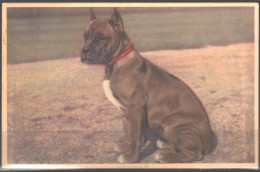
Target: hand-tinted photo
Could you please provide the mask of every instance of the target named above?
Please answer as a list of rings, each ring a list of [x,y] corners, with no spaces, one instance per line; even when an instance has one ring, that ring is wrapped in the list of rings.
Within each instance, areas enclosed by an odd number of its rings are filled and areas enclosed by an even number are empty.
[[[205,7],[191,6],[147,7],[143,5],[139,7],[123,6],[114,6],[104,7],[100,4],[96,6],[68,7],[27,7],[7,6],[5,11],[7,16],[2,48],[6,50],[6,60],[3,84],[6,84],[6,97],[1,100],[7,103],[4,123],[2,131],[6,133],[4,156],[6,165],[61,164],[75,165],[98,164],[96,167],[109,164],[113,167],[122,167],[121,164],[128,164],[129,168],[138,164],[154,165],[160,167],[174,168],[176,164],[188,164],[200,169],[209,164],[216,168],[221,168],[215,164],[231,164],[230,168],[243,167],[257,167],[258,157],[257,153],[258,141],[257,110],[258,95],[257,91],[258,73],[257,44],[256,7],[253,3],[245,6],[241,2],[241,6],[210,6]]]

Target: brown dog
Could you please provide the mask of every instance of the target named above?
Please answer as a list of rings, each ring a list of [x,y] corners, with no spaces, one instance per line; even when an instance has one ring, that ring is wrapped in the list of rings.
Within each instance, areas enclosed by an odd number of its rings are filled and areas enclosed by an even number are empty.
[[[118,159],[120,163],[132,163],[138,161],[140,149],[146,144],[145,128],[149,128],[164,138],[166,142],[158,140],[157,143],[158,150],[155,154],[155,159],[160,162],[167,163],[193,162],[203,159],[203,156],[209,152],[211,144],[211,129],[208,116],[202,104],[198,98],[188,86],[184,82],[153,64],[149,61],[141,56],[134,48],[132,43],[124,31],[122,19],[118,11],[115,9],[110,20],[106,19],[98,19],[97,20],[91,8],[91,21],[84,35],[85,42],[81,56],[81,62],[88,64],[99,64],[106,65],[106,75],[103,84],[105,93],[109,100],[123,111],[124,115],[124,126],[127,137],[123,143],[117,145],[115,149],[121,153]]]

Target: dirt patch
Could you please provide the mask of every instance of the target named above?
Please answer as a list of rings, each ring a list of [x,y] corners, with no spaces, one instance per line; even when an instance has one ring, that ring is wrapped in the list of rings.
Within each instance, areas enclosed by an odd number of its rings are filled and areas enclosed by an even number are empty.
[[[8,163],[115,163],[118,155],[114,150],[114,145],[124,137],[120,111],[107,100],[102,89],[102,81],[105,69],[101,66],[90,66],[82,64],[78,58],[66,59],[14,65],[8,65]],[[214,143],[217,147],[201,162],[254,162],[254,156],[254,67],[254,44],[238,44],[222,47],[218,46],[199,49],[147,52],[141,54],[146,58],[178,77],[188,84],[200,98],[209,114],[211,124],[216,136]],[[151,144],[141,152],[141,163],[155,163],[153,156],[155,149],[153,141],[157,138],[151,135]]]

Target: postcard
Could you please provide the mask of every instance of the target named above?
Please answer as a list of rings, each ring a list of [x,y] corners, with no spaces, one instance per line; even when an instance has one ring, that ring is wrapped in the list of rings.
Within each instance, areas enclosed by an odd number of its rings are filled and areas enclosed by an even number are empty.
[[[258,168],[259,126],[258,122],[259,104],[259,39],[259,9],[257,3],[3,3],[2,8],[2,168],[35,169],[95,168],[104,169],[108,168],[147,169],[171,169]]]

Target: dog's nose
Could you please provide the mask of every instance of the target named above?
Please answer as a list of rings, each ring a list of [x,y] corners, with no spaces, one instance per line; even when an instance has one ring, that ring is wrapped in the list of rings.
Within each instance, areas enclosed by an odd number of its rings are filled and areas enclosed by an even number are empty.
[[[85,59],[83,58],[81,58],[81,62],[84,63]]]

